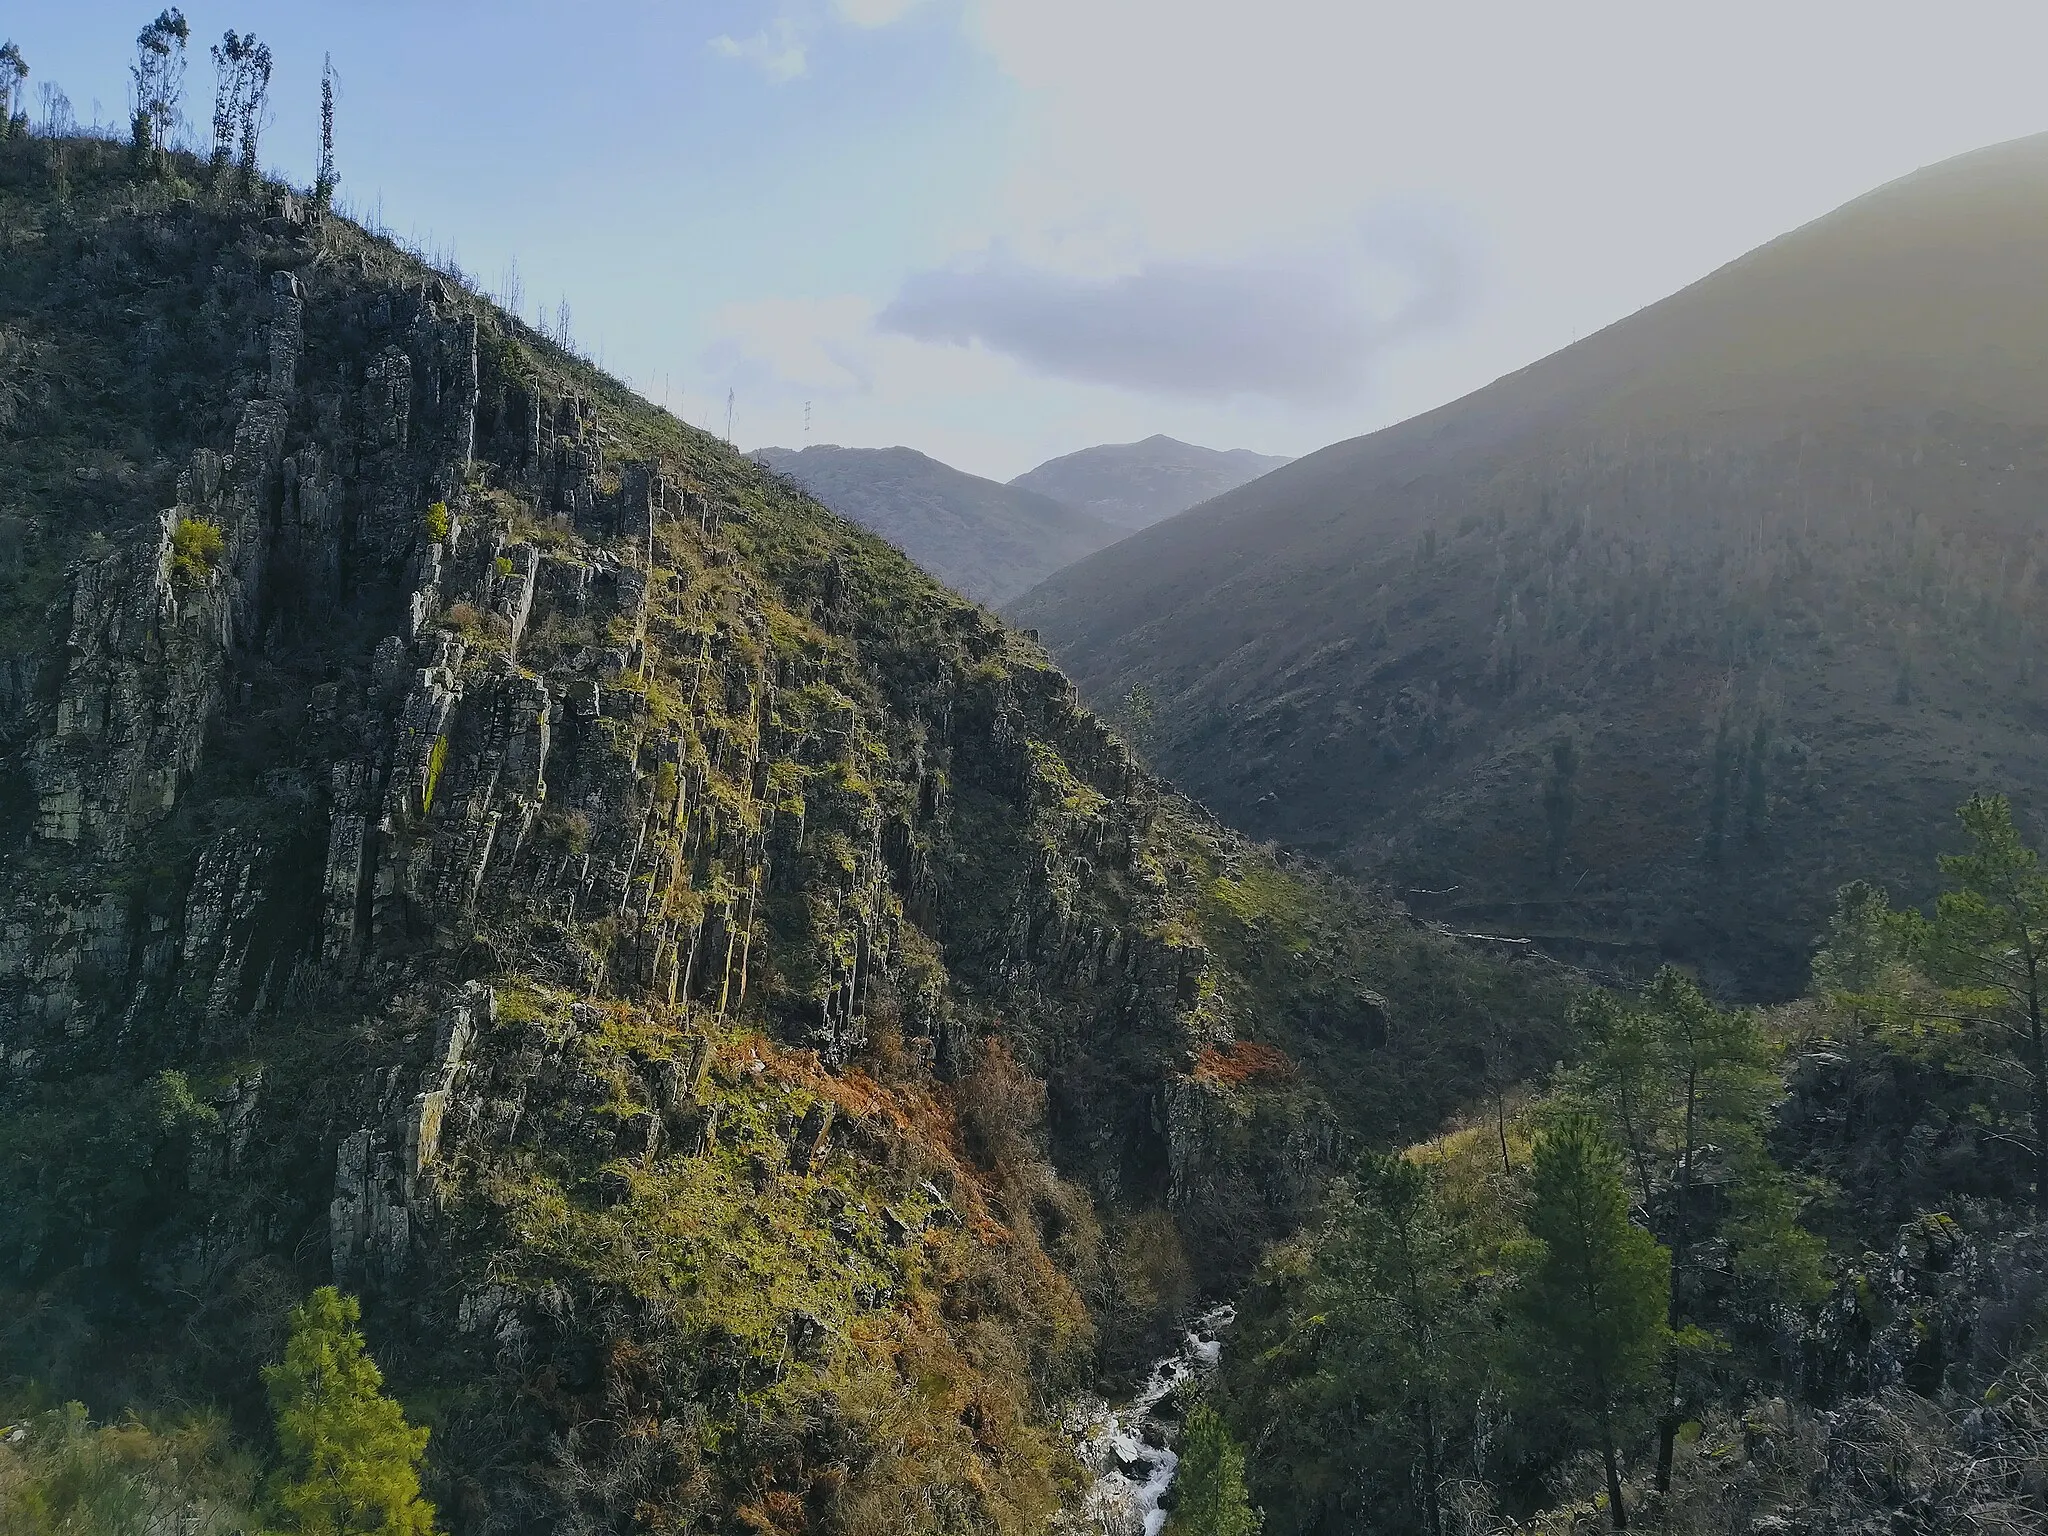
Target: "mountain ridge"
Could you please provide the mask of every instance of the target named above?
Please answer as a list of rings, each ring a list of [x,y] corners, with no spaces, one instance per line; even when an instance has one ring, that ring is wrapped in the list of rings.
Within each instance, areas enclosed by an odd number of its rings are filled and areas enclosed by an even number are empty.
[[[997,607],[1056,569],[1121,538],[1123,531],[1086,513],[1032,491],[970,475],[907,446],[868,450],[817,444],[798,451],[772,447],[756,450],[749,456],[794,479],[821,502],[884,537],[955,590]]]
[[[1129,532],[1150,526],[1292,461],[1286,458],[1255,453],[1246,449],[1216,450],[1188,444],[1161,433],[1134,443],[1099,445],[1056,457],[1010,480],[1009,485],[1033,490],[1086,511]]]
[[[2032,320],[2034,263],[2048,253],[2048,138],[1982,150],[1885,185],[1574,346],[1411,421],[1321,451],[1056,574],[1012,604],[1103,708],[1145,690],[1155,759],[1180,783],[1252,830],[1384,871],[1404,890],[1459,892],[1421,908],[1590,958],[1609,947],[1706,964],[1726,983],[1781,995],[1798,985],[1799,935],[1815,931],[1832,880],[1874,871],[1907,894],[1927,889],[1928,828],[1980,781],[2032,782],[2041,767],[2027,688],[2036,640],[2025,616],[2040,551],[2033,507],[2048,490],[2039,401],[2048,381],[2048,335]],[[1553,744],[1571,737],[1578,767],[1554,803],[1601,807],[1618,835],[1583,814],[1553,835],[1544,810]],[[1891,758],[1850,752],[1856,739],[1884,741]]]

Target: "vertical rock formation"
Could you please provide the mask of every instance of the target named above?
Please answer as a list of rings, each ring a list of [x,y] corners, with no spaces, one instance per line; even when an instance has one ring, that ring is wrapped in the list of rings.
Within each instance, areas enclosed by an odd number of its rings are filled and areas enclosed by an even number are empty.
[[[1342,1135],[1378,1134],[1371,1094],[1328,1095],[1314,1076],[1220,1090],[1193,1071],[1201,1049],[1250,1034],[1309,1040],[1355,1084],[1378,1068],[1343,999],[1426,950],[1445,967],[1471,964],[1362,897],[1261,972],[1219,891],[1249,859],[1277,889],[1295,887],[1143,771],[1035,649],[764,472],[640,402],[478,300],[344,224],[174,202],[114,174],[76,227],[115,299],[209,338],[205,376],[186,387],[170,342],[137,357],[181,441],[169,504],[80,542],[44,630],[0,667],[0,787],[16,800],[0,894],[0,1118],[0,1285],[41,1286],[96,1319],[112,1357],[144,1356],[195,1392],[245,1392],[258,1362],[226,1325],[328,1279],[362,1292],[406,1373],[451,1384],[441,1464],[461,1530],[625,1529],[649,1509],[681,1529],[796,1488],[819,1509],[886,1508],[891,1478],[913,1476],[876,1403],[910,1418],[939,1461],[919,1472],[972,1528],[1018,1528],[1052,1512],[1052,1386],[1074,1380],[1092,1328],[1076,1279],[1099,1273],[1097,1222],[1168,1205],[1217,1282],[1295,1218]],[[1447,1039],[1492,1029],[1485,1008],[1454,1000],[1431,1014]],[[55,328],[71,269],[53,255],[42,272]],[[902,1371],[957,1385],[899,1404]],[[1172,1319],[1133,1312],[1131,1338]],[[981,1328],[1022,1342],[990,1354]]]

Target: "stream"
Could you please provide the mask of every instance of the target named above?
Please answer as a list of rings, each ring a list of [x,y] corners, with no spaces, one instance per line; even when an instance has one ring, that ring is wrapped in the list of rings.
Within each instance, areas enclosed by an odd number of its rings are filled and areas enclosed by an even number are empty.
[[[1168,1444],[1168,1415],[1159,1413],[1161,1404],[1182,1382],[1207,1376],[1220,1361],[1222,1346],[1219,1335],[1235,1322],[1236,1309],[1226,1302],[1196,1317],[1176,1351],[1156,1361],[1131,1399],[1119,1408],[1097,1399],[1082,1402],[1068,1418],[1080,1459],[1096,1477],[1079,1513],[1076,1536],[1158,1536],[1167,1518],[1161,1503],[1173,1480],[1179,1459]]]

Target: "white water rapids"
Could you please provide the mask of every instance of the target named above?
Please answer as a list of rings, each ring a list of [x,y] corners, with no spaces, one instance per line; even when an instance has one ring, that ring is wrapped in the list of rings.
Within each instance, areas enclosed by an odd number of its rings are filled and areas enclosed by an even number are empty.
[[[1156,1410],[1181,1383],[1208,1375],[1220,1360],[1222,1346],[1218,1335],[1235,1321],[1235,1308],[1224,1303],[1197,1317],[1177,1350],[1156,1362],[1131,1400],[1118,1409],[1098,1400],[1082,1404],[1069,1418],[1080,1458],[1096,1478],[1082,1506],[1076,1530],[1084,1536],[1158,1536],[1167,1518],[1161,1503],[1172,1483],[1179,1462]]]

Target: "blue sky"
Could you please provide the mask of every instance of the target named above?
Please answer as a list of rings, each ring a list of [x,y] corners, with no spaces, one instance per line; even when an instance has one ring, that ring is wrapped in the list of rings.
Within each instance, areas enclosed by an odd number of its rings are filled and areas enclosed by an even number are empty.
[[[582,346],[692,420],[721,427],[729,388],[742,444],[801,444],[806,399],[816,441],[909,445],[1004,479],[1057,452],[1156,432],[1294,454],[1429,408],[1607,323],[1880,181],[1980,144],[2048,128],[2048,8],[2036,3],[1756,0],[1673,7],[1632,0],[1444,0],[1398,5],[1369,0],[586,0],[582,4],[415,2],[194,4],[188,117],[204,118],[212,74],[202,46],[228,26],[257,31],[278,59],[265,161],[301,181],[311,177],[321,54],[331,52],[342,83],[337,149],[345,199],[418,242],[443,247],[495,291],[516,261],[528,315],[566,297]],[[1,18],[42,82],[61,85],[80,119],[120,117],[140,5],[70,0]]]

